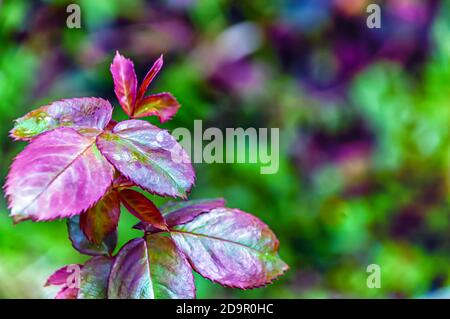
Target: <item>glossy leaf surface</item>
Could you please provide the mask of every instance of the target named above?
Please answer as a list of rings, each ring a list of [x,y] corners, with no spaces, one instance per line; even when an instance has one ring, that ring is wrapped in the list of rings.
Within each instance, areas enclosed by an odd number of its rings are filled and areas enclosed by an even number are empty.
[[[159,93],[148,96],[144,98],[137,104],[133,114],[133,118],[138,118],[150,116],[157,116],[162,124],[163,123],[171,119],[177,112],[180,107],[180,105],[176,99],[172,94],[168,93]]]
[[[163,196],[173,196],[186,197],[186,192],[190,189],[194,182],[194,172],[188,156],[179,144],[168,132],[142,120],[128,120],[120,123],[115,126],[112,132],[105,132],[98,137],[97,144],[103,155],[127,178],[149,192]]]
[[[5,188],[12,216],[17,216],[22,219],[28,218],[37,221],[68,217],[78,214],[95,204],[105,193],[113,178],[113,168],[98,150],[95,144],[95,139],[84,136],[70,128],[59,128],[40,135],[31,141],[29,145],[15,158],[8,175]]]
[[[178,247],[183,251],[196,271],[205,277],[226,286],[246,289],[264,286],[283,273],[288,267],[278,256],[278,241],[273,233],[263,222],[251,215],[236,209],[222,208],[217,208],[207,213],[199,215],[189,223],[173,227],[171,234]]]
[[[194,278],[190,267],[183,254],[179,251],[170,237],[159,234],[148,235],[144,238],[135,239],[127,243],[117,255],[110,274],[108,293],[108,297],[114,299],[120,298],[131,299],[164,299],[195,298],[195,291]]]
[[[87,261],[84,265],[80,273],[80,288],[78,294],[78,299],[107,299],[107,290],[108,280],[111,268],[113,262],[113,258],[102,256],[96,256]]]
[[[16,120],[14,127],[9,134],[15,139],[22,140],[27,140],[39,134],[52,129],[60,127],[71,127],[78,130],[89,129],[101,130],[106,127],[111,119],[112,111],[112,107],[109,102],[100,98],[87,97],[83,98],[77,98],[61,100],[39,108],[28,113],[24,116]]]
[[[159,229],[163,230],[167,230],[167,226],[162,215],[157,207],[146,197],[142,194],[136,191],[128,189],[120,191],[120,197],[122,202],[129,212],[141,220]]]

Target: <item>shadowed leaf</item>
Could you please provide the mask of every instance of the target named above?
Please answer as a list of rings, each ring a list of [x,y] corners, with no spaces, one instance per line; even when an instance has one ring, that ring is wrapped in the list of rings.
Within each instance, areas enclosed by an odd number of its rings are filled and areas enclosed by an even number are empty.
[[[154,63],[153,65],[146,75],[140,86],[138,91],[137,100],[138,102],[142,100],[148,88],[149,84],[150,84],[161,69],[163,65],[163,55],[161,55]]]
[[[194,278],[190,267],[183,254],[179,251],[170,237],[159,234],[153,234],[139,239],[135,239],[127,243],[117,255],[112,268],[109,281],[108,293],[108,297],[114,299],[164,299],[195,298],[195,291]]]
[[[117,243],[117,229],[108,234],[100,244],[96,244],[88,239],[82,230],[81,230],[79,222],[80,218],[79,216],[75,216],[67,220],[68,230],[70,239],[74,248],[80,252],[84,254],[93,256],[100,255],[111,255],[115,248]]]
[[[174,226],[182,224],[189,222],[199,215],[210,211],[215,208],[224,207],[225,203],[225,200],[221,198],[215,199],[205,199],[195,200],[176,202],[169,202],[164,205],[160,208],[168,225],[170,226]]]
[[[122,175],[120,175],[114,179],[112,187],[117,190],[118,189],[122,188],[126,188],[136,186],[135,184],[128,179]]]
[[[120,205],[118,193],[115,191],[109,191],[99,202],[85,212],[80,215],[80,227],[89,240],[97,244],[101,243],[107,235],[116,230],[119,221],[120,213]]]

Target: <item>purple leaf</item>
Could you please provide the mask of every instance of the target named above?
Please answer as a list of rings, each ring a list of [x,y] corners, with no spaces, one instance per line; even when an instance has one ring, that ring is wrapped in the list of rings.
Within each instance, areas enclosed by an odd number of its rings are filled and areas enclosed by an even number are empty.
[[[150,84],[161,69],[163,65],[163,56],[161,53],[161,56],[156,60],[151,68],[146,75],[144,79],[139,88],[137,96],[137,102],[140,102],[143,98],[148,88],[149,84]]]
[[[157,94],[151,95],[144,98],[136,105],[133,115],[133,118],[140,118],[150,116],[157,116],[162,124],[163,123],[171,119],[177,112],[180,107],[180,105],[173,95],[169,93],[159,93]]]
[[[194,278],[190,267],[184,255],[179,251],[170,237],[159,234],[148,235],[144,238],[135,239],[127,243],[121,250],[116,257],[110,274],[108,292],[108,297],[112,299],[164,299],[195,298],[195,291]]]
[[[163,214],[167,224],[170,227],[187,223],[189,222],[199,215],[210,211],[215,208],[224,207],[225,203],[225,199],[219,198],[217,199],[205,199],[185,201],[173,202],[175,201],[168,202],[159,208],[162,214]],[[148,224],[144,222],[140,222],[133,227],[133,228],[147,232],[155,232],[155,229]]]
[[[120,104],[127,115],[131,116],[133,112],[134,105],[136,101],[137,87],[137,80],[134,68],[133,62],[123,56],[117,51],[112,64],[111,65],[110,70],[112,74],[114,82],[114,90],[117,98]]]
[[[189,157],[178,142],[166,131],[159,128],[145,121],[139,120],[128,120],[120,123],[115,126],[112,132],[103,132],[97,139],[97,145],[104,156],[115,166],[118,171],[130,180],[151,193],[163,196],[174,196],[185,197],[187,192],[193,186],[195,175]]]
[[[37,135],[46,131],[59,127],[67,126],[79,130],[93,129],[98,130],[104,129],[111,119],[112,108],[109,102],[103,99],[91,97],[92,98],[77,98],[61,100],[39,108],[28,113],[24,116],[16,120],[15,125],[10,134],[14,139],[21,140],[28,140]]]
[[[11,211],[11,216],[19,216],[19,219],[31,219],[35,221],[52,220],[58,218],[69,217],[80,213],[95,204],[105,193],[112,181],[114,169],[97,149],[94,138],[88,138],[70,128],[58,128],[51,131],[44,133],[32,140],[30,144],[16,157],[12,165],[6,181],[5,188]]]
[[[101,256],[96,256],[87,261],[84,265],[80,273],[80,286],[78,294],[78,299],[107,299],[107,292],[108,280],[111,268],[113,262],[113,258]]]
[[[161,231],[160,229],[156,228],[150,224],[140,221],[131,228],[135,229],[148,233],[157,233]]]
[[[172,238],[188,258],[194,269],[204,277],[226,286],[244,289],[260,287],[272,282],[277,277],[289,268],[278,256],[278,241],[272,231],[256,217],[236,209],[222,208],[216,208],[208,213],[199,215],[189,223],[173,227],[171,231]]]
[[[67,285],[68,281],[68,277],[74,272],[71,269],[76,266],[80,268],[81,270],[82,265],[78,264],[74,264],[72,265],[68,265],[64,266],[53,273],[47,280],[45,284],[45,286],[58,285]]]
[[[98,202],[92,207],[80,215],[80,226],[84,233],[91,242],[99,244],[103,241],[106,236],[116,230],[119,221],[120,213],[120,204],[118,192],[111,190]]]
[[[77,215],[67,220],[68,230],[70,239],[74,248],[83,254],[94,256],[99,255],[111,255],[115,248],[117,243],[117,229],[108,234],[100,244],[96,244],[88,239],[84,233],[81,229],[80,224],[80,216]]]
[[[121,201],[127,209],[128,211],[141,220],[159,229],[164,230],[168,230],[165,222],[163,217],[157,207],[146,197],[140,193],[129,189],[124,190],[120,191],[120,197]]]
[[[59,291],[55,297],[55,299],[76,299],[78,295],[80,279],[80,274],[83,269],[83,265],[76,264],[72,264],[63,267],[54,272],[48,279],[45,286],[54,285],[59,285],[63,287]]]
[[[80,289],[76,288],[63,287],[57,294],[55,297],[55,299],[77,299],[78,294],[79,290]]]
[[[195,200],[176,202],[169,202],[162,206],[160,209],[164,216],[169,227],[184,224],[189,222],[199,215],[210,211],[215,208],[224,207],[226,201],[222,198],[218,198],[216,199],[205,199]]]

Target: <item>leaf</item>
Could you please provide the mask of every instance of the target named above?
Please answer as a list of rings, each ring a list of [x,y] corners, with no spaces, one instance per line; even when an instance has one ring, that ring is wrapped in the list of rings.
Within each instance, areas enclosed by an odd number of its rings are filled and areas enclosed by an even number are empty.
[[[165,222],[163,217],[157,207],[146,197],[140,193],[129,189],[124,190],[120,191],[120,198],[122,202],[129,212],[141,220],[159,229],[164,230],[168,230]]]
[[[161,69],[163,65],[163,56],[161,53],[161,56],[156,60],[151,68],[146,75],[138,90],[137,101],[140,102],[143,98],[148,88],[149,84],[150,84]]]
[[[114,82],[114,90],[117,98],[120,104],[127,115],[131,116],[133,112],[134,105],[136,100],[137,88],[137,80],[134,68],[133,62],[123,56],[117,51],[112,64],[111,65],[110,70],[112,74]]]
[[[76,264],[72,264],[63,267],[54,272],[48,279],[45,286],[54,285],[61,285],[62,287],[56,295],[54,299],[76,299],[78,295],[80,280],[80,274],[83,269],[83,265]]]
[[[78,299],[107,299],[107,292],[108,280],[113,261],[113,258],[101,256],[96,256],[87,261],[84,265],[81,271],[80,276],[80,288],[78,294]]]
[[[72,269],[75,267],[79,267],[81,270],[82,266],[82,265],[78,264],[74,264],[72,265],[68,265],[64,266],[53,273],[47,280],[44,286],[59,285],[67,285],[68,281],[68,277],[73,273]]]
[[[84,233],[90,241],[99,244],[102,242],[107,235],[116,230],[119,221],[120,213],[120,205],[119,196],[116,191],[112,190],[107,193],[103,198],[92,207],[80,215],[80,226]]]
[[[217,199],[205,199],[185,201],[176,202],[172,201],[167,203],[160,207],[160,210],[163,215],[166,222],[169,227],[184,224],[189,222],[199,215],[210,211],[215,208],[224,207],[225,203],[225,199],[219,198]],[[149,225],[143,222],[140,222],[133,227],[133,228],[147,232],[155,232],[155,230]]]
[[[112,131],[115,126],[115,124],[116,126],[118,122],[114,120],[110,120],[106,127],[105,126],[104,130]]]
[[[77,299],[79,289],[75,288],[63,287],[57,294],[55,297],[55,299]]]
[[[179,251],[170,237],[159,234],[148,235],[144,238],[135,239],[127,243],[121,250],[116,257],[110,275],[108,291],[108,297],[112,299],[124,298],[127,299],[164,299],[195,298],[195,289],[194,278],[190,267],[184,255]]]
[[[171,236],[179,248],[186,255],[194,269],[206,278],[226,286],[244,289],[260,287],[269,283],[289,268],[278,256],[278,241],[270,229],[256,217],[236,209],[222,208],[216,208],[208,213],[199,215],[189,223],[173,227],[171,231]]]
[[[176,202],[169,202],[164,205],[160,208],[165,218],[167,223],[170,227],[187,223],[191,221],[196,217],[201,214],[206,213],[210,211],[215,208],[224,207],[226,201],[222,198],[215,199],[205,199],[195,200]]]
[[[180,107],[180,105],[173,95],[169,93],[165,92],[166,93],[160,93],[148,96],[142,99],[136,106],[133,114],[133,118],[138,118],[150,116],[157,116],[162,124],[163,123],[171,119],[177,112]]]
[[[136,186],[135,184],[128,179],[122,175],[120,175],[114,179],[112,187],[115,189],[126,188]]]
[[[97,145],[102,153],[116,168],[121,173],[130,180],[151,193],[163,196],[174,196],[185,197],[187,192],[193,186],[195,175],[189,157],[178,142],[166,131],[159,128],[145,121],[139,120],[128,120],[120,123],[115,126],[112,132],[103,132],[97,139]]]
[[[114,169],[98,150],[95,144],[95,138],[88,138],[70,128],[57,128],[36,137],[15,159],[8,174],[4,192],[7,194],[12,216],[19,216],[21,220],[29,218],[35,221],[52,220],[58,218],[69,217],[80,213],[95,204],[105,193],[112,181]]]
[[[116,247],[117,241],[117,229],[107,235],[104,239],[100,244],[96,244],[88,239],[80,227],[80,216],[77,215],[67,220],[68,230],[69,234],[69,238],[74,248],[83,254],[94,256],[99,255],[111,255]]]
[[[89,129],[101,130],[105,128],[111,119],[112,112],[112,108],[109,102],[100,98],[86,97],[84,98],[77,98],[61,100],[39,108],[28,113],[24,116],[16,120],[14,127],[10,132],[10,136],[17,140],[28,140],[35,136],[44,132],[55,128],[67,126],[78,130]]]

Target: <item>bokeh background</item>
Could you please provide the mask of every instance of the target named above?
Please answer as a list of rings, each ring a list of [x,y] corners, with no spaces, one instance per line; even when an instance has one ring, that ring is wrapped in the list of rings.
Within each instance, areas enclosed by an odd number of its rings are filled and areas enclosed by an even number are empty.
[[[266,0],[242,1],[214,0],[40,1],[0,0],[0,181],[2,185],[13,157],[25,146],[24,142],[14,143],[7,137],[14,119],[37,107],[62,98],[93,96],[106,98],[116,105],[109,68],[115,49],[133,59],[140,80],[159,54],[165,53],[165,66],[151,88],[153,92],[171,91],[183,105],[177,116],[163,128],[186,127],[192,129],[194,119],[202,119],[204,127],[279,127],[281,136],[279,173],[272,175],[261,175],[256,164],[195,164],[198,180],[190,198],[225,197],[230,207],[237,207],[254,214],[270,225],[281,241],[280,255],[292,267],[282,278],[266,288],[244,291],[223,288],[197,276],[198,298],[368,298],[449,297],[450,277],[450,130],[450,1],[392,0]],[[64,264],[82,262],[87,258],[71,248],[64,221],[41,223],[24,222],[13,226],[4,200],[0,198],[0,298],[51,298],[56,291],[43,287],[46,277]],[[121,244],[141,234],[130,227],[137,221],[130,214],[122,212],[119,239]],[[381,29],[369,29],[366,25],[368,3],[379,3],[382,9]],[[66,6],[77,2],[81,8],[81,29],[66,28]],[[374,263],[381,266],[381,289],[369,289],[366,285],[366,266]],[[122,111],[116,107],[115,119],[124,118]],[[152,198],[159,204],[167,200]]]

